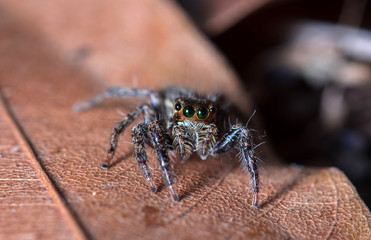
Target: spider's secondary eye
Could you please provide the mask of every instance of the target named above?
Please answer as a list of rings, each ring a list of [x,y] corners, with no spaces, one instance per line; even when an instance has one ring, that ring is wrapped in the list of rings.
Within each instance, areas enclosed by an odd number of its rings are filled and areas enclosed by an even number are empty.
[[[216,112],[216,108],[215,107],[211,107],[209,110],[211,114],[214,114]]]
[[[180,111],[182,107],[180,103],[176,103],[175,106],[175,110],[179,111],[179,109]]]
[[[200,107],[199,109],[198,107],[197,114],[198,118],[200,119],[204,119],[208,116],[208,112],[209,113],[207,108],[205,107]]]
[[[192,117],[194,115],[195,111],[193,107],[194,106],[188,106],[184,107],[183,111],[183,115],[188,118]]]

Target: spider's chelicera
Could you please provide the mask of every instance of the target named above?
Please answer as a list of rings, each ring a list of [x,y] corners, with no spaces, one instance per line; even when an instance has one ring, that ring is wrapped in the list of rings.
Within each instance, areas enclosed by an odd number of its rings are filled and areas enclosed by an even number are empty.
[[[257,159],[254,153],[255,146],[253,136],[250,129],[246,125],[238,123],[233,125],[226,124],[232,114],[229,105],[225,104],[221,95],[203,96],[195,92],[180,88],[167,88],[157,92],[146,89],[135,89],[119,87],[114,87],[86,102],[74,106],[75,111],[80,111],[88,109],[108,98],[115,97],[127,97],[148,98],[149,102],[139,106],[114,127],[110,140],[110,146],[102,168],[108,168],[114,156],[117,146],[119,135],[142,114],[143,121],[135,125],[132,130],[132,138],[136,159],[152,191],[157,192],[150,169],[147,164],[146,145],[154,149],[165,182],[168,186],[174,201],[179,201],[179,196],[176,189],[174,175],[169,156],[169,151],[176,151],[183,162],[189,158],[192,153],[197,153],[200,158],[204,160],[211,156],[235,149],[239,150],[240,162],[244,169],[251,174],[253,195],[252,206],[258,208],[259,178]]]

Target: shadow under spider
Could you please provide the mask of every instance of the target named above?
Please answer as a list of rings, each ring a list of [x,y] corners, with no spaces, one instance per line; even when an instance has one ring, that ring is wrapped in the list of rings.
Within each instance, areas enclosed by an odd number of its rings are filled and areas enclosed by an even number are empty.
[[[174,163],[174,171],[176,172],[176,176],[180,176],[186,179],[182,182],[182,186],[178,180],[177,186],[179,191],[179,199],[180,201],[189,197],[198,190],[202,189],[207,185],[211,191],[207,190],[203,190],[206,195],[214,189],[218,184],[222,183],[227,175],[239,166],[238,160],[233,161],[234,157],[224,155],[220,158],[210,159],[208,160],[215,161],[211,167],[204,161],[200,160],[196,155],[192,157],[182,164],[177,158]],[[302,182],[313,173],[313,169],[306,169],[304,168],[299,170],[297,174],[287,184],[283,184],[281,188],[272,196],[261,198],[261,203],[258,208],[262,209],[272,204],[279,199],[283,198],[287,193]],[[115,161],[111,162],[110,167],[111,168],[125,161],[129,158],[133,156],[134,151],[129,151],[123,155],[115,158]],[[167,184],[162,181],[157,184],[157,193],[167,189]],[[193,173],[191,177],[187,176],[185,171],[181,169],[190,169]],[[205,163],[206,165],[206,169],[202,170],[201,169]],[[229,162],[228,157],[233,160]],[[247,178],[252,177],[247,174]],[[196,163],[198,166],[193,167]]]
[[[233,153],[231,156],[225,155],[204,161],[197,156],[193,156],[183,163],[179,161],[178,157],[175,158],[173,164],[176,180],[176,186],[179,192],[179,199],[180,201],[191,196],[195,191],[200,190],[204,193],[208,194],[208,192],[224,181],[225,177],[236,168],[239,164],[238,160],[234,161]],[[124,162],[134,155],[134,151],[132,150],[121,156],[116,157],[110,164],[109,169],[115,167],[115,166]],[[168,187],[166,182],[161,181],[156,183],[157,192],[166,191]],[[152,173],[154,178],[161,171],[155,169]],[[187,169],[192,172],[192,177],[186,175]],[[207,161],[213,161],[212,167],[208,165]],[[143,177],[139,168],[138,169],[138,176]],[[181,184],[178,179],[180,176],[184,179]],[[201,190],[205,187],[208,187],[208,189]],[[156,159],[149,159],[150,162]],[[135,158],[133,162],[137,163]]]
[[[109,166],[109,169],[121,163],[122,162],[123,162],[129,158],[133,156],[134,152],[132,149],[131,151],[130,151],[126,153],[122,156],[116,157],[111,162]],[[103,160],[100,166],[101,167],[103,163]]]
[[[177,162],[175,165],[176,169],[183,168],[187,168],[196,163],[200,166],[191,170],[196,172],[190,177],[185,175],[185,171],[177,171],[180,173],[176,174],[183,177],[187,180],[181,185],[179,183],[179,193],[180,201],[192,195],[195,191],[203,189],[206,185],[211,190],[224,181],[224,178],[238,166],[238,162],[224,160],[225,156],[224,155],[222,160],[217,158],[213,159],[208,159],[208,161],[219,161],[210,167],[206,161],[201,160],[196,156],[189,159],[185,163]],[[207,166],[205,170],[201,170],[200,168],[204,167],[205,164]],[[205,193],[208,194],[209,190],[204,190]]]

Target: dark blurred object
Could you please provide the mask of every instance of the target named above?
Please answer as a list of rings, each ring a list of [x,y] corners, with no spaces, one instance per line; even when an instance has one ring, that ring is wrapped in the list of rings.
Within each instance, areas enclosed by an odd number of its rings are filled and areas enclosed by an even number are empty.
[[[269,51],[259,59],[256,72],[258,80],[252,86],[256,102],[263,113],[266,124],[277,151],[287,160],[306,164],[327,165],[335,165],[343,169],[352,180],[369,181],[370,166],[365,159],[371,159],[371,154],[368,150],[371,144],[371,43],[371,33],[366,31],[337,25],[310,22],[296,25],[291,32],[289,40],[284,45]],[[354,168],[350,167],[346,162],[354,164]]]
[[[241,21],[231,22],[233,26],[225,27],[221,26],[218,32],[210,32],[206,27],[206,32],[212,35],[212,39],[228,58],[244,81],[245,85],[254,98],[257,110],[263,121],[269,138],[276,152],[286,161],[315,166],[336,166],[343,170],[352,181],[367,205],[371,206],[371,168],[371,81],[370,77],[371,47],[371,33],[367,31],[371,26],[370,4],[367,0],[346,1],[326,0],[315,0],[311,1],[271,1],[252,12],[244,11],[244,18],[237,14]],[[202,22],[201,17],[195,21]]]
[[[176,0],[192,17],[196,24],[208,34],[211,35],[216,35],[221,33],[225,31],[242,19],[247,15],[253,12],[267,4],[273,2],[284,1],[286,0]]]

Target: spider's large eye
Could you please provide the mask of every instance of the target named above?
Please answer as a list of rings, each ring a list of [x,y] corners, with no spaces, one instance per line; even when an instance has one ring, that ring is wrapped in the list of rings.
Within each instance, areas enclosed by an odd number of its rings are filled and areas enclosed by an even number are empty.
[[[197,114],[198,118],[201,119],[205,119],[208,115],[209,113],[207,108],[205,107],[200,107],[199,109],[198,107]]]
[[[189,106],[191,105],[184,107],[183,111],[183,115],[188,118],[190,118],[194,115],[195,111],[193,107],[194,106]]]
[[[175,109],[176,111],[180,111],[182,107],[183,106],[179,103],[176,103],[175,105]]]

